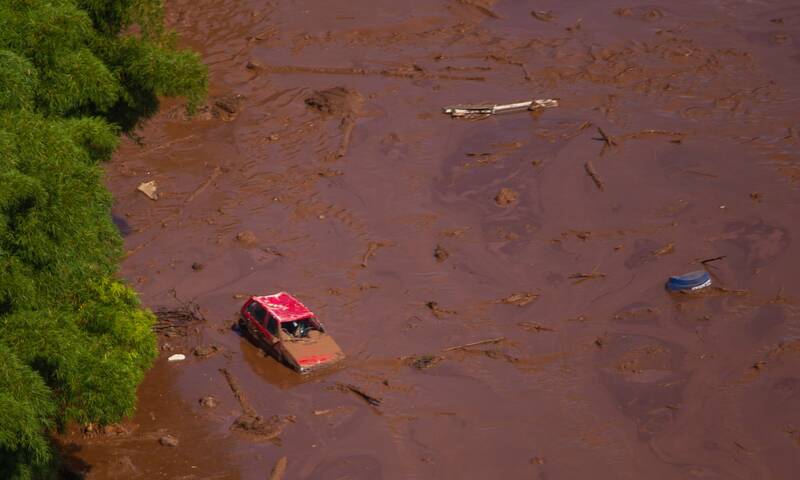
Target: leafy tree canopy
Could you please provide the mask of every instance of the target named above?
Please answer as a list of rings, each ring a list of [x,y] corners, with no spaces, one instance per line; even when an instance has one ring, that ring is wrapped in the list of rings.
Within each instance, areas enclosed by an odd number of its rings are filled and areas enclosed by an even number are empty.
[[[48,434],[72,422],[112,423],[133,412],[138,384],[156,356],[156,342],[151,330],[153,315],[142,309],[135,293],[114,277],[121,254],[121,239],[110,218],[111,198],[102,181],[101,163],[111,157],[121,132],[129,131],[157,111],[159,96],[185,96],[189,110],[200,104],[206,92],[206,70],[195,53],[176,48],[175,36],[163,27],[162,0],[0,0],[0,479],[28,479],[53,477],[57,463]]]

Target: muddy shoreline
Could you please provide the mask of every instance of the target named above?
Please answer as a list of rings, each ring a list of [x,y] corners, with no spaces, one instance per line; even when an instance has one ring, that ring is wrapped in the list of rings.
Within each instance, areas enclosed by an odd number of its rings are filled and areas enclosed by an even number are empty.
[[[168,21],[210,66],[211,99],[196,118],[187,120],[179,103],[170,103],[140,132],[142,145],[127,141],[108,166],[108,185],[116,199],[114,214],[128,252],[121,273],[154,311],[193,300],[205,319],[161,342],[162,355],[141,387],[138,412],[118,429],[88,435],[76,429],[61,439],[70,461],[90,478],[264,479],[283,456],[287,478],[791,478],[800,466],[800,319],[798,307],[800,172],[800,7],[791,2],[631,2],[625,4],[456,0],[422,2],[168,1]],[[303,379],[260,352],[231,329],[246,295],[290,291],[317,312],[349,357],[344,367]],[[469,102],[511,102],[533,98],[558,98],[560,107],[470,120],[449,118],[440,107]],[[668,276],[702,268],[701,260],[725,256],[707,265],[715,284],[697,295],[668,294],[663,287]],[[265,439],[231,426],[247,414],[279,432]],[[344,88],[340,103],[319,106],[318,91]],[[448,347],[499,337],[507,340],[441,354]],[[376,407],[340,387],[351,384],[381,401]],[[153,202],[135,188],[153,179],[160,197]],[[247,397],[247,413],[236,398],[229,377]],[[158,441],[167,434],[179,440],[173,448]],[[185,362],[167,362],[173,353],[186,353]]]

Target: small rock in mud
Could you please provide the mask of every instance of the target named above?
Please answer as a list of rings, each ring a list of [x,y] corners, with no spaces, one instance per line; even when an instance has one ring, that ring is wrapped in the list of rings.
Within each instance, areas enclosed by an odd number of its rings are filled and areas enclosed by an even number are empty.
[[[411,367],[419,370],[423,370],[434,366],[442,361],[443,357],[435,355],[419,355],[421,356],[412,357],[408,362]]]
[[[199,346],[195,348],[193,352],[196,357],[204,358],[216,354],[220,349],[215,345],[206,345],[204,346]]]
[[[262,68],[262,66],[260,62],[256,60],[252,59],[247,62],[246,67],[247,69],[252,70],[257,70]]]
[[[236,240],[245,245],[250,246],[254,245],[257,241],[257,238],[253,231],[246,230],[241,232],[236,235]]]
[[[179,440],[175,437],[171,435],[166,435],[159,438],[159,443],[163,446],[173,447],[177,447],[179,444]]]
[[[200,405],[205,408],[215,408],[217,405],[217,401],[215,397],[211,395],[200,398],[199,401]]]
[[[233,95],[223,96],[215,100],[214,106],[218,112],[217,115],[224,117],[225,115],[230,116],[238,114],[240,110],[240,105],[244,97],[238,93]]]
[[[436,258],[437,262],[443,262],[449,258],[449,252],[440,245],[437,245],[434,251],[434,257]]]
[[[340,116],[349,116],[357,114],[361,109],[363,98],[360,93],[348,89],[343,87],[335,87],[326,90],[316,91],[305,100],[306,105],[325,114]]]
[[[495,196],[494,200],[497,205],[503,207],[510,205],[518,200],[519,194],[515,191],[509,188],[502,188],[499,193]]]
[[[197,262],[193,262],[191,268],[195,271],[199,271],[203,269],[204,267],[205,266],[201,263]]]
[[[601,349],[606,345],[607,341],[607,335],[605,334],[602,336],[600,336],[595,339],[594,343],[596,347]]]

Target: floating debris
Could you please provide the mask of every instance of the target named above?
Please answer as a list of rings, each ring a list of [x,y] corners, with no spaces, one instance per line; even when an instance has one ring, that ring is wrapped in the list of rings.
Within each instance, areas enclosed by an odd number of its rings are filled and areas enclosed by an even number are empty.
[[[604,191],[605,185],[603,181],[595,169],[591,161],[590,160],[585,163],[584,167],[586,172],[593,181],[597,187],[600,191]]]
[[[501,299],[493,301],[492,303],[499,303],[523,307],[537,300],[540,294],[529,292],[517,292],[509,295]]]
[[[655,256],[661,256],[673,253],[675,250],[675,242],[671,242],[669,243],[663,247],[653,251],[652,254]]]
[[[668,291],[679,292],[681,291],[688,292],[699,290],[710,286],[712,282],[710,275],[706,270],[700,270],[680,275],[670,276],[666,284],[666,288]]]
[[[436,258],[437,262],[443,262],[449,258],[449,252],[440,245],[437,245],[434,251],[434,257]]]
[[[479,104],[461,104],[449,106],[443,108],[443,113],[447,114],[454,118],[487,116],[504,113],[508,113],[524,111],[533,111],[541,109],[557,107],[559,104],[557,99],[537,99],[532,100],[507,104],[493,104],[489,103]]]
[[[544,332],[554,332],[555,329],[538,324],[531,322],[521,322],[517,324],[524,330],[537,333]]]
[[[571,274],[568,278],[576,280],[574,283],[581,283],[587,280],[601,278],[605,278],[607,274],[597,271],[599,267],[595,267],[591,272],[587,273],[579,273]]]
[[[550,22],[556,18],[552,11],[531,11],[531,15],[536,19],[545,22]]]

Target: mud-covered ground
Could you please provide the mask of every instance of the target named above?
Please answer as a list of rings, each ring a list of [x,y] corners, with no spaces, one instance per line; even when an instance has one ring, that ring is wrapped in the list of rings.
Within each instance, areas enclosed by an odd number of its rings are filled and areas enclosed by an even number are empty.
[[[190,121],[173,102],[141,131],[140,145],[128,140],[108,169],[108,184],[116,198],[115,215],[129,251],[121,272],[154,310],[194,299],[206,318],[179,335],[161,338],[163,355],[141,387],[138,412],[129,422],[103,433],[74,432],[61,440],[72,464],[94,478],[264,479],[281,456],[288,460],[286,478],[790,479],[800,471],[800,319],[799,315],[800,213],[800,5],[791,0],[638,2],[445,0],[406,2],[375,0],[235,1],[168,1],[168,21],[207,61],[211,74],[211,101]],[[317,312],[348,355],[348,362],[331,373],[302,379],[260,352],[230,328],[246,295],[289,290]],[[473,120],[451,119],[440,108],[455,103],[516,101],[557,97],[560,107]],[[698,295],[669,295],[663,287],[667,276],[703,268],[702,260],[725,256],[707,264],[715,284]],[[306,99],[334,86],[346,89],[331,106]],[[150,200],[135,187],[153,179],[158,184],[159,200]],[[506,340],[443,353],[447,347],[499,337]],[[381,400],[377,407],[342,386],[348,383]],[[188,355],[185,362],[166,362],[174,352]]]

